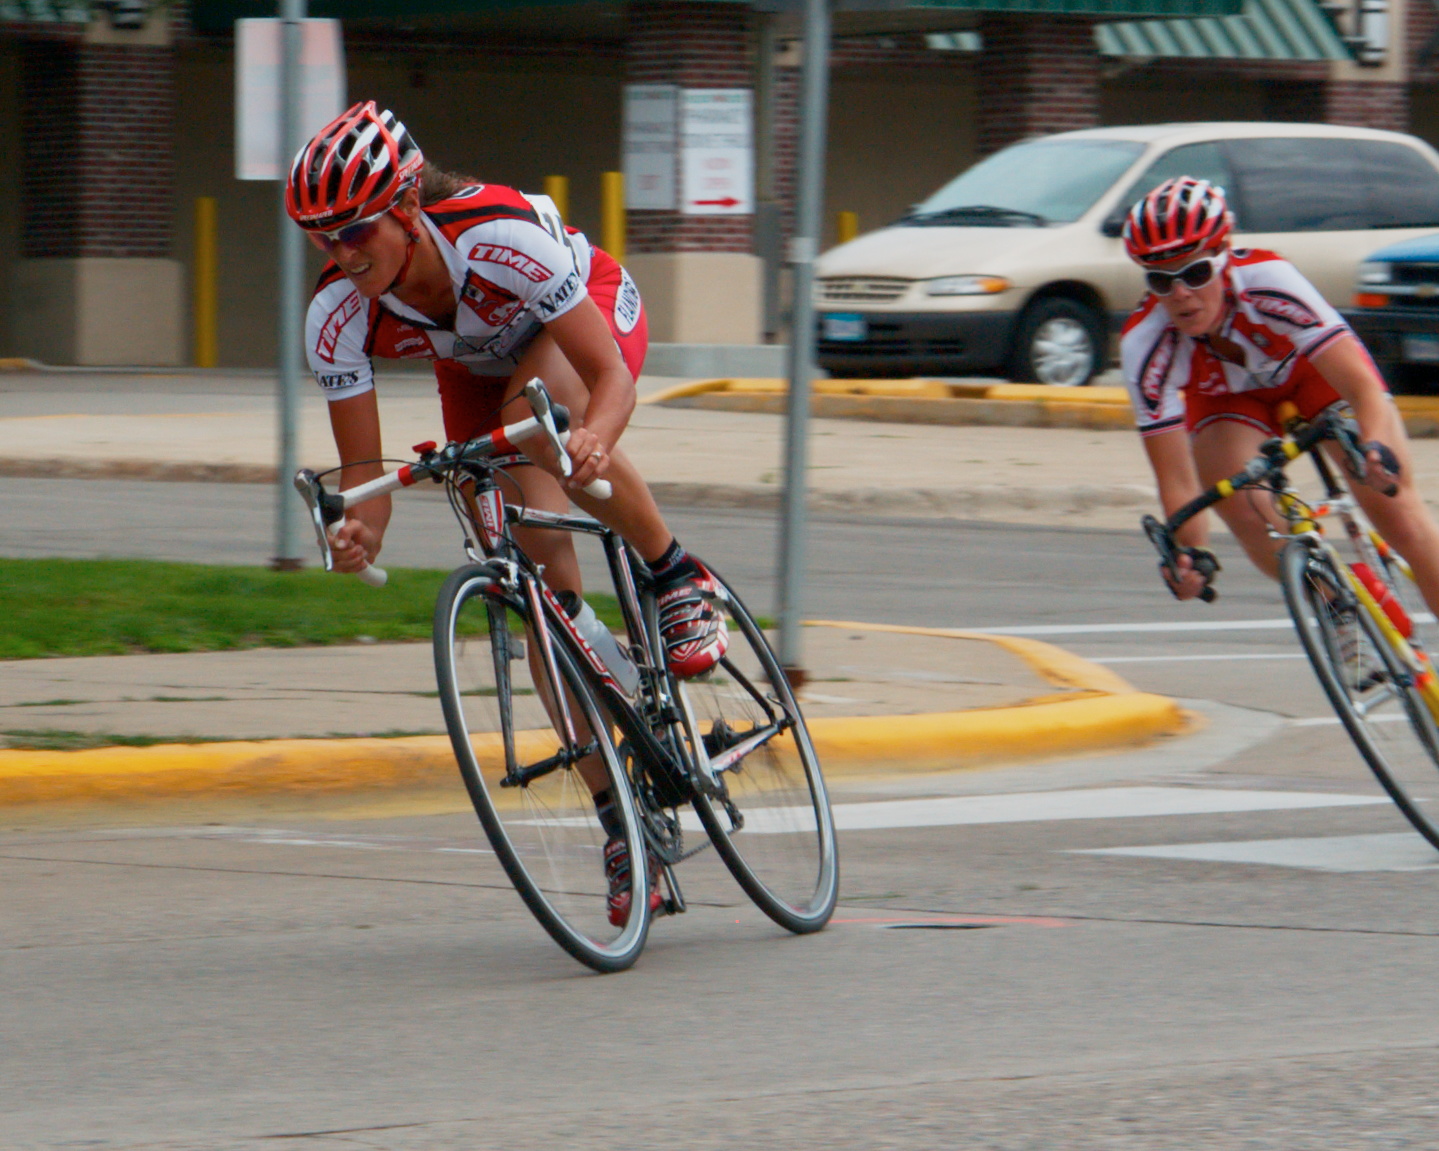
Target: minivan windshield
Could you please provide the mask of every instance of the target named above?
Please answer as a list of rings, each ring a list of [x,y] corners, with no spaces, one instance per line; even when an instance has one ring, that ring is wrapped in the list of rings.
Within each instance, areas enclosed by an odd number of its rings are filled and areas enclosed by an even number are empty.
[[[899,223],[908,226],[1041,226],[1075,221],[1132,165],[1144,149],[1142,143],[1105,139],[1052,139],[1022,143],[1003,150],[974,165],[910,211]]]

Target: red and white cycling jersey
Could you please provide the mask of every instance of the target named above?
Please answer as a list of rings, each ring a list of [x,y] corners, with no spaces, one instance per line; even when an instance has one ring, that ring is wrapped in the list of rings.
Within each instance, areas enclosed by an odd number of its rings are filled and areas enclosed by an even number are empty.
[[[1233,363],[1218,356],[1204,339],[1188,338],[1174,327],[1158,298],[1149,293],[1126,323],[1121,338],[1121,364],[1141,435],[1152,435],[1186,425],[1186,396],[1205,399],[1205,410],[1222,409],[1225,397],[1278,389],[1289,395],[1294,388],[1316,383],[1327,388],[1310,357],[1351,331],[1340,315],[1291,264],[1271,251],[1234,250],[1224,273],[1230,310],[1220,334],[1243,351],[1244,363]]]
[[[591,245],[581,233],[564,227],[549,197],[528,196],[506,187],[479,184],[423,209],[419,217],[434,239],[448,268],[458,301],[454,330],[443,329],[390,294],[366,301],[332,262],[323,271],[307,314],[306,344],[309,364],[327,398],[333,401],[360,394],[373,388],[372,358],[421,358],[462,366],[473,376],[495,379],[511,375],[523,350],[546,322],[568,312],[586,297],[592,257]],[[636,291],[630,304],[637,315],[640,302]]]

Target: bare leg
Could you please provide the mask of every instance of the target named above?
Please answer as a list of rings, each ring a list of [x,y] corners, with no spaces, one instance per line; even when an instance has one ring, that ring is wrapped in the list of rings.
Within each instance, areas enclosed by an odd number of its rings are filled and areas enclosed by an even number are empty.
[[[1285,531],[1284,521],[1260,493],[1240,492],[1214,506],[1254,565],[1271,578],[1278,579],[1278,551],[1283,542],[1269,537],[1270,528]],[[1193,439],[1192,448],[1201,484],[1206,488],[1235,473],[1259,453],[1259,447],[1269,436],[1256,428],[1231,420],[1220,420],[1201,430]]]
[[[614,487],[611,500],[597,500],[582,493],[573,493],[574,502],[633,544],[645,560],[653,560],[661,557],[673,538],[644,479],[620,448],[616,447],[610,454],[611,464],[605,477]],[[589,401],[589,393],[580,377],[548,334],[542,332],[526,351],[506,390],[506,402],[519,395],[527,381],[536,376],[543,380],[551,395],[569,409],[575,422],[582,420]],[[537,446],[533,457],[544,465],[551,463]],[[556,483],[556,489],[562,498],[570,498]]]

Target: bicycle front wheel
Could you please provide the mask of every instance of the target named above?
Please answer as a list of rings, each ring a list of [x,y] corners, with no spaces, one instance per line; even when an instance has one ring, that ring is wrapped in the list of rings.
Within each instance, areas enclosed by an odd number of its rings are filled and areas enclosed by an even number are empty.
[[[480,821],[506,873],[532,913],[562,948],[593,969],[607,973],[631,966],[644,946],[649,923],[652,876],[645,867],[629,867],[631,884],[627,908],[612,905],[608,872],[616,870],[619,840],[628,861],[646,858],[632,797],[613,744],[610,728],[584,679],[561,647],[555,646],[559,684],[546,675],[528,614],[498,591],[487,568],[473,565],[453,572],[440,590],[435,613],[434,648],[440,699],[459,768]],[[613,799],[608,829],[601,823],[593,794],[607,789]],[[568,705],[573,737],[555,734],[565,728],[556,703],[562,693]]]
[[[796,699],[764,635],[737,597],[725,589],[710,602],[724,620],[730,638],[727,654],[713,670],[698,678],[676,681],[686,732],[687,751],[700,762],[696,773],[703,779],[706,764],[718,785],[714,795],[698,794],[692,804],[724,861],[743,889],[766,915],[793,933],[820,931],[832,915],[838,895],[838,861],[833,821],[821,768]]]
[[[1281,574],[1286,600],[1303,646],[1332,705],[1365,761],[1402,812],[1423,836],[1439,848],[1439,731],[1411,672],[1361,605],[1349,612],[1330,607],[1353,600],[1340,572],[1329,556],[1298,539],[1287,544],[1281,558]]]

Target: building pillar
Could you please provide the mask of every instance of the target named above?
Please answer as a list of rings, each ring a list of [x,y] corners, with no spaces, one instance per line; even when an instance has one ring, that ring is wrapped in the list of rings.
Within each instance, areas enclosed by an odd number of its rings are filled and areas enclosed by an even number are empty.
[[[13,345],[20,354],[47,362],[89,365],[172,365],[182,362],[183,277],[180,265],[170,258],[173,182],[174,67],[167,26],[127,34],[100,23],[77,37],[29,43],[21,60],[22,200],[21,251],[11,276]]]
[[[676,210],[627,210],[627,266],[645,298],[652,341],[668,343],[755,344],[761,340],[762,267],[754,252],[754,214],[692,215]],[[695,0],[638,0],[629,6],[628,82],[671,85],[690,89],[753,89],[753,66],[747,5]]]
[[[1397,82],[1344,80],[1332,79],[1320,85],[1322,121],[1329,124],[1409,132],[1409,85]]]
[[[982,97],[979,108],[979,152],[983,156],[1030,136],[1093,127],[1099,124],[1099,59],[1093,36],[1093,21],[1084,17],[986,14],[979,24],[984,47],[978,60],[978,84]]]

